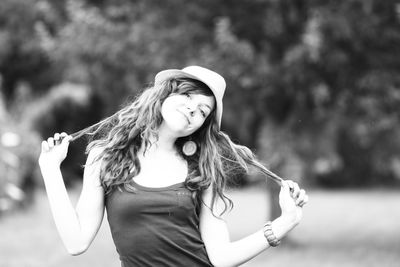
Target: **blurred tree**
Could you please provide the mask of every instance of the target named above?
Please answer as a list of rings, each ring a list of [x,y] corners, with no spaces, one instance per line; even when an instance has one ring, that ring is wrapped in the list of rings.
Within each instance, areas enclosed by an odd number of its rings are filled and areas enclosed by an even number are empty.
[[[26,84],[42,111],[36,127],[44,136],[57,129],[74,131],[116,111],[126,98],[134,95],[151,80],[156,72],[165,68],[178,68],[191,64],[203,65],[222,73],[227,80],[223,129],[228,132],[238,141],[256,150],[271,169],[287,178],[307,177],[306,181],[328,186],[391,184],[398,184],[400,180],[399,135],[399,48],[400,37],[399,20],[399,5],[396,0],[379,1],[375,0],[322,1],[318,0],[270,0],[246,1],[234,0],[212,1],[189,1],[179,0],[163,1],[93,0],[45,1],[6,1],[0,3],[0,72],[4,77],[4,92],[9,106],[18,111],[17,89]],[[81,106],[79,99],[66,93],[56,99],[53,94],[67,84],[69,89],[62,92],[74,93],[76,88],[85,88],[88,109]],[[65,119],[67,108],[86,112],[69,113],[69,120]],[[78,162],[66,162],[68,169]],[[41,102],[40,97],[54,103]]]
[[[5,212],[13,210],[17,208],[26,206],[32,203],[33,197],[33,190],[35,182],[35,153],[34,146],[38,143],[37,136],[29,131],[21,125],[17,124],[5,107],[4,97],[0,89],[0,216]],[[1,75],[0,77],[0,87],[1,89]]]
[[[341,186],[346,185],[361,186],[386,183],[398,183],[398,129],[398,109],[394,108],[398,104],[399,84],[398,79],[399,59],[399,6],[397,1],[354,1],[337,2],[315,1],[283,1],[258,1],[252,4],[226,1],[224,17],[216,24],[216,43],[207,50],[207,57],[212,65],[220,66],[227,75],[231,88],[227,92],[224,126],[242,141],[254,148],[269,148],[261,153],[273,170],[295,180],[303,176],[326,186]],[[275,141],[272,147],[265,144],[271,139]],[[272,213],[278,216],[278,210],[275,206]],[[251,14],[251,19],[247,20],[246,14]]]
[[[7,109],[12,104],[16,89],[21,81],[30,83],[37,93],[45,92],[48,87],[58,82],[60,78],[57,74],[57,68],[53,68],[46,55],[42,50],[40,45],[40,41],[34,29],[37,22],[46,19],[40,5],[45,1],[5,0],[0,2],[0,71],[3,81],[3,85],[2,89],[6,102]]]

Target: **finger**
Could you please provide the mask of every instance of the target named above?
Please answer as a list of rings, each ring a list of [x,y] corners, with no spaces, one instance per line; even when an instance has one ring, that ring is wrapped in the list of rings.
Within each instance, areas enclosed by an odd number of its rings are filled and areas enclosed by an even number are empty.
[[[286,185],[290,188],[288,189],[292,189],[293,187],[293,181],[291,180],[285,180]]]
[[[47,142],[44,140],[43,140],[41,144],[42,151],[44,152],[48,152],[49,151],[49,147]]]
[[[61,143],[61,137],[59,133],[55,133],[54,136],[54,140],[56,145]]]
[[[289,192],[290,190],[290,186],[287,180],[285,180],[282,182],[281,189],[282,191],[286,191]]]
[[[293,199],[298,197],[300,192],[300,188],[298,183],[291,181],[293,180],[288,180],[288,182],[290,187],[290,191],[292,194]]]
[[[68,144],[72,138],[72,136],[69,135],[65,136],[62,140],[62,144]]]
[[[309,201],[309,197],[310,196],[306,195],[304,203],[307,204]]]
[[[307,203],[309,198],[307,194],[305,193],[304,192],[304,196],[302,192],[299,198],[296,202],[296,206],[297,205],[301,207]]]
[[[292,195],[294,198],[298,198],[299,194],[300,194],[301,190],[298,184],[299,183],[293,182],[293,190]]]
[[[306,193],[305,199],[304,197],[303,205],[308,203],[309,201],[309,197]]]
[[[298,185],[298,184],[291,180],[287,180],[288,183],[290,188],[290,192],[292,193],[292,197],[296,198],[300,190],[299,186]]]
[[[279,193],[279,197],[280,199],[287,195],[288,196],[290,196],[290,189],[288,184],[287,181],[283,180],[281,184],[281,188]]]
[[[48,145],[50,149],[54,147],[54,138],[53,137],[49,137],[47,140]]]
[[[61,141],[63,141],[66,137],[70,136],[65,132],[63,132],[59,135],[61,136]],[[71,139],[70,137],[69,140]]]
[[[298,196],[295,202],[297,204],[295,205],[299,205],[302,201],[303,202],[305,195],[306,195],[305,190],[301,189],[299,192]]]
[[[68,134],[64,132],[63,131],[60,135],[62,139],[63,139],[68,136]]]

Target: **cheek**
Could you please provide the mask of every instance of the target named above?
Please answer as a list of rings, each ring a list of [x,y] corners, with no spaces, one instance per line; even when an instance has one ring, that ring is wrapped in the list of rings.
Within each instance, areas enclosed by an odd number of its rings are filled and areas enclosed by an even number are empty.
[[[176,105],[175,101],[173,99],[167,98],[164,102],[161,107],[161,113],[164,114],[168,113],[172,111]]]
[[[166,108],[164,109],[167,110],[175,109],[180,106],[184,104],[182,97],[178,96],[171,96],[167,98],[163,101],[162,108]]]
[[[178,129],[182,128],[185,124],[186,122],[183,118],[179,117],[182,116],[177,112],[177,108],[179,108],[179,101],[175,101],[174,99],[166,99],[162,105],[161,108],[161,114],[163,121],[167,123],[170,127],[177,129]]]
[[[166,101],[165,100],[161,107],[161,114],[164,115],[170,108],[170,106],[168,102]]]

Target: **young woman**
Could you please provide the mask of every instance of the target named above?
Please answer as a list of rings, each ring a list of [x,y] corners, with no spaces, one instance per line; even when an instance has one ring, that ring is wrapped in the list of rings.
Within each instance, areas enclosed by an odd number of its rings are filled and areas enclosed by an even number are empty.
[[[112,236],[123,266],[237,266],[246,262],[271,246],[277,246],[282,238],[300,222],[302,215],[302,206],[309,200],[305,192],[293,181],[276,180],[281,184],[279,199],[282,215],[272,222],[267,222],[262,229],[238,241],[231,242],[223,216],[232,206],[232,202],[226,197],[224,190],[230,176],[246,172],[250,164],[273,178],[272,173],[260,164],[248,148],[235,144],[220,129],[223,106],[222,101],[225,89],[225,81],[222,76],[208,69],[191,65],[181,70],[164,70],[156,75],[154,85],[146,90],[131,103],[112,116],[72,136],[65,133],[57,134],[43,142],[39,162],[55,223],[65,246],[71,255],[79,255],[88,249],[100,226],[106,209]],[[67,155],[69,142],[85,134],[93,137],[87,148],[88,156],[84,171],[82,192],[76,207],[72,206],[63,182],[60,165]]]

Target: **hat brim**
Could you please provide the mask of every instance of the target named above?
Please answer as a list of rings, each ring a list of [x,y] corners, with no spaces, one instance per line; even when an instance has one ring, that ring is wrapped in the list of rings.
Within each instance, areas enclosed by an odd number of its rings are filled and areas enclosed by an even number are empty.
[[[180,78],[178,77],[185,78],[190,78],[201,81],[204,83],[199,77],[195,76],[178,69],[167,69],[169,70],[164,70],[158,73],[155,78],[155,82],[156,84],[160,84],[165,81],[174,78]],[[210,87],[209,85],[206,86]]]

